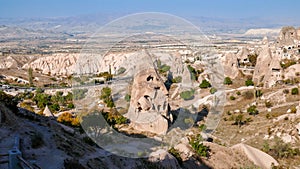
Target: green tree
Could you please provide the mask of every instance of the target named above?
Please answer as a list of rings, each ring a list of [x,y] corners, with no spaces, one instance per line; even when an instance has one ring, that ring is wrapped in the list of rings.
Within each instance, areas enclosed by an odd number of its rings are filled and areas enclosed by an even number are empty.
[[[211,87],[211,85],[208,81],[204,79],[205,80],[202,80],[201,84],[198,86],[201,88],[207,88]]]
[[[231,85],[233,83],[230,77],[225,77],[224,82],[224,84],[229,85]]]
[[[298,95],[299,93],[299,92],[298,88],[292,88],[291,90],[291,94],[294,95]]]
[[[115,106],[113,100],[112,101],[111,91],[112,93],[111,88],[107,87],[103,87],[105,88],[102,88],[101,92],[100,99],[104,101],[105,104],[106,102],[107,107],[110,107],[111,108]]]
[[[245,81],[245,85],[248,86],[254,86],[254,82],[250,79],[249,79]]]
[[[29,86],[32,86],[30,87],[34,86],[33,83],[33,69],[30,67],[28,70],[28,77],[29,81],[28,79],[29,82]]]

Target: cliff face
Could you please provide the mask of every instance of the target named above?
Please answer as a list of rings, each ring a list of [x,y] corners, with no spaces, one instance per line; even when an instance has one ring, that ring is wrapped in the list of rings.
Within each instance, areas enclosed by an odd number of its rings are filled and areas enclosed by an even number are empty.
[[[73,73],[74,71],[76,62],[78,58],[78,54],[54,54],[54,55],[43,57],[37,59],[32,62],[28,63],[26,63],[23,67],[24,69],[28,69],[30,67],[34,70],[41,70],[41,73],[45,74],[58,75],[69,75]]]

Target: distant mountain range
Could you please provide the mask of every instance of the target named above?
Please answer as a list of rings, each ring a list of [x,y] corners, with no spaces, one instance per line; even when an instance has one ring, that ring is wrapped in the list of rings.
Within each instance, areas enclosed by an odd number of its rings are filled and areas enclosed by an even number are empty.
[[[120,17],[128,15],[129,14],[123,13],[106,14],[102,13],[103,14],[96,14],[76,16],[66,17],[42,18],[37,17],[35,18],[0,18],[0,25],[4,25],[10,27],[17,27],[29,30],[38,31],[57,32],[69,34],[93,33],[101,27],[110,22]],[[217,18],[198,16],[180,16],[189,21],[193,24],[199,27],[204,33],[215,34],[230,33],[237,34],[242,34],[246,32],[250,29],[265,28],[272,29],[276,28],[277,29],[288,25],[298,27],[300,22],[300,18],[294,17],[296,18],[286,19],[274,18],[268,19],[261,17],[243,18],[239,19],[225,18]],[[2,31],[3,26],[0,29]]]

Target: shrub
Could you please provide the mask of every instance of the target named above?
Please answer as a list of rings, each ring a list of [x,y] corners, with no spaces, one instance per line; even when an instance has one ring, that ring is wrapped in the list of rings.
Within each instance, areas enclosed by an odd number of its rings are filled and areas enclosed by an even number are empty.
[[[125,73],[126,69],[127,68],[121,67],[120,67],[117,72],[118,75]]]
[[[71,109],[75,108],[75,105],[73,103],[69,103],[67,106],[67,108]]]
[[[209,157],[209,152],[211,151],[209,147],[204,145],[203,144],[201,141],[201,139],[197,138],[198,139],[192,138],[189,143],[196,152],[199,155],[205,157]]]
[[[294,105],[291,109],[291,113],[296,113],[297,111],[297,109]]]
[[[230,77],[225,77],[224,82],[224,84],[229,85],[231,85],[233,83]]]
[[[247,111],[249,114],[250,115],[256,115],[260,112],[255,108],[257,107],[253,105],[251,106],[247,109]]]
[[[193,90],[189,90],[191,91],[184,91],[180,93],[180,97],[185,100],[190,100],[194,98],[194,92],[196,91]]]
[[[250,79],[249,79],[245,81],[245,85],[248,86],[254,86],[254,82]]]
[[[236,98],[234,96],[230,96],[230,100],[235,100]]]
[[[167,151],[176,158],[179,164],[182,164],[183,161],[181,157],[179,151],[178,153],[178,149],[177,151],[173,146],[172,148]]]
[[[107,107],[110,107],[111,108],[115,106],[111,96],[111,89],[108,87],[104,87],[101,91],[100,100],[101,98],[104,102],[105,104],[106,102]]]
[[[182,77],[180,76],[178,76],[172,79],[172,83],[178,83],[182,82]]]
[[[158,69],[160,73],[165,73],[170,70],[170,66],[169,66],[165,64],[164,64],[159,67],[158,68]]]
[[[292,146],[288,143],[284,143],[280,138],[276,137],[275,138],[275,144],[273,146],[267,145],[263,146],[268,148],[264,148],[264,152],[265,151],[272,156],[277,159],[284,158],[291,158],[297,155],[300,155],[300,153],[299,148],[292,148]],[[268,144],[267,142],[266,144]]]
[[[207,88],[211,87],[211,85],[208,81],[204,79],[205,80],[202,80],[201,84],[198,86],[201,88]]]
[[[217,89],[215,88],[211,88],[210,91],[211,94],[213,94],[217,92]]]
[[[126,94],[124,98],[127,102],[130,102],[131,96],[128,94]]]
[[[58,117],[57,120],[57,121],[66,125],[76,127],[80,125],[80,122],[78,117],[73,117],[72,114],[68,113],[64,113]]]
[[[126,118],[117,112],[102,112],[102,114],[104,118],[107,122],[110,125],[114,127],[114,125],[119,124],[119,125],[121,124],[125,124],[127,122],[127,118]]]
[[[299,93],[299,92],[298,88],[292,88],[291,90],[291,94],[294,95],[298,95]]]
[[[266,101],[265,104],[266,107],[269,108],[273,106],[271,102],[270,101]]]
[[[262,96],[263,94],[261,90],[256,90],[255,93],[256,98],[258,98]]]
[[[236,92],[237,95],[241,95],[241,92],[239,91]]]

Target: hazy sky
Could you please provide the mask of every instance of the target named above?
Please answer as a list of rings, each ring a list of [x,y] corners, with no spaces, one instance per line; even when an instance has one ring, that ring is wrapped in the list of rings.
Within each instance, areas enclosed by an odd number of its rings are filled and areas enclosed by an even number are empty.
[[[163,12],[170,13],[175,15],[216,17],[229,18],[243,18],[252,17],[275,18],[277,17],[286,18],[300,17],[300,0],[147,0],[149,1],[143,0],[0,0],[0,17],[4,18],[11,17],[46,17],[69,16],[73,16],[98,13],[124,13],[147,12]]]

